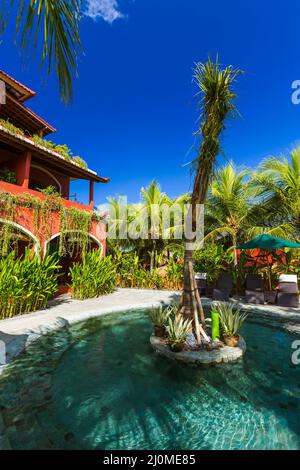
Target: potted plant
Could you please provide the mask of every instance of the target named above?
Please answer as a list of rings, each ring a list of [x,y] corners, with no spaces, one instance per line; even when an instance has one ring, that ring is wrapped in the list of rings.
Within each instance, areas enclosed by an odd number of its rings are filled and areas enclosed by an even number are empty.
[[[160,307],[153,307],[150,311],[150,315],[152,322],[154,326],[154,332],[155,336],[159,337],[163,337],[166,336],[166,328],[165,326],[168,320],[169,316],[171,312],[169,308],[164,309],[162,305],[158,306]]]
[[[173,352],[179,352],[183,350],[188,333],[192,330],[192,321],[185,319],[180,315],[173,317],[169,317],[168,324],[166,327],[169,345]]]
[[[236,308],[234,304],[224,302],[220,302],[216,304],[216,308],[219,314],[219,319],[223,336],[224,343],[228,346],[233,347],[237,347],[239,342],[240,337],[238,333],[240,329],[247,317],[247,314],[241,312],[241,308]]]

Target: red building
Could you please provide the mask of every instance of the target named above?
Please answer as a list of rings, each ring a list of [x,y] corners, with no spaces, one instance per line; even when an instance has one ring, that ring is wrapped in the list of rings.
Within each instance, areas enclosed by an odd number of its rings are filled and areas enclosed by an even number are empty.
[[[10,227],[17,235],[17,249],[21,254],[26,246],[30,246],[37,252],[44,256],[50,245],[58,242],[62,226],[62,216],[67,214],[72,215],[80,222],[80,213],[83,217],[88,213],[90,217],[89,230],[90,248],[98,247],[105,253],[105,227],[93,213],[94,199],[94,183],[106,183],[110,180],[98,175],[87,167],[81,159],[70,157],[64,146],[55,146],[43,138],[55,132],[55,128],[23,104],[36,95],[34,92],[5,73],[0,70],[0,230],[5,234],[5,227]],[[79,179],[89,180],[89,204],[85,205],[70,199],[70,181]],[[48,202],[47,218],[43,224],[37,216],[37,200],[42,204]],[[13,195],[14,204],[13,210],[9,210],[8,200],[11,201],[10,195]],[[53,202],[57,198],[60,206],[66,213],[54,207]],[[69,228],[75,232],[79,227],[74,226]],[[52,205],[49,210],[49,199]],[[64,226],[64,230],[69,229]]]

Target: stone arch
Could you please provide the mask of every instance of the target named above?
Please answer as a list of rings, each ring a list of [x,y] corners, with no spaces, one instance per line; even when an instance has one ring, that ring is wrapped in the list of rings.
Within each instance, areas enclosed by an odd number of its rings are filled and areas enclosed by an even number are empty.
[[[51,177],[51,179],[55,182],[59,189],[60,195],[62,192],[62,188],[61,184],[58,179],[57,179],[55,175],[48,170],[39,165],[33,163],[31,166],[33,168],[35,168]]]
[[[56,238],[57,238],[60,236],[60,232],[58,232],[45,241],[44,246],[44,256],[46,255],[49,243]],[[100,255],[104,254],[103,253],[103,245],[95,236],[90,233],[88,234],[89,238],[95,242],[99,247],[100,251]]]
[[[0,218],[0,225],[1,223],[5,224],[9,224],[12,225],[23,233],[27,235],[34,243],[34,251],[36,255],[40,254],[40,243],[38,239],[34,234],[24,227],[13,221],[8,220],[6,219]]]

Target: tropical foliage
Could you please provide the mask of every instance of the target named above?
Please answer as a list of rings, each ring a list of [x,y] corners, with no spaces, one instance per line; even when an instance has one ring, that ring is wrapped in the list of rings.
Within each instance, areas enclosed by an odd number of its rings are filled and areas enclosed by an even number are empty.
[[[14,251],[5,257],[0,259],[0,319],[11,317],[15,315],[29,312],[45,308],[48,300],[54,295],[57,290],[58,284],[58,272],[59,266],[56,256],[49,256],[42,260],[35,256],[27,250],[25,256],[21,259],[16,259]]]
[[[300,167],[300,149],[293,152],[290,159],[282,159],[285,170],[279,165],[285,175],[285,180],[290,182],[290,189],[283,182],[283,177],[277,176],[270,193],[266,188],[266,183],[270,178],[270,165],[265,163],[255,172],[242,168],[237,168],[230,162],[223,167],[219,167],[212,177],[209,187],[205,213],[205,240],[203,248],[193,252],[193,263],[195,272],[207,273],[208,285],[213,286],[221,271],[230,270],[233,276],[235,288],[241,291],[246,273],[265,272],[269,265],[260,257],[258,266],[248,252],[240,252],[238,259],[234,246],[262,233],[273,233],[295,241],[300,237],[297,221],[297,202],[300,193],[297,189],[300,182],[300,177],[297,172]],[[157,218],[159,236],[155,241],[155,248],[152,253],[151,240],[108,240],[108,249],[118,264],[118,285],[125,287],[138,287],[183,289],[183,272],[184,240],[163,238],[163,234],[161,218]],[[117,215],[113,221],[119,228],[129,226],[139,213],[143,212],[144,204],[148,215],[150,200],[169,202],[175,201],[160,189],[158,183],[151,182],[148,198],[144,195],[139,204],[129,206],[126,212],[122,211],[118,199],[112,199]],[[296,250],[285,250],[286,254],[273,252],[273,276],[276,280],[280,272],[299,272],[299,255]],[[178,226],[172,218],[168,235],[172,236]],[[188,203],[190,199],[188,195],[184,195],[174,200]],[[280,202],[277,193],[282,197],[284,202]]]
[[[81,261],[76,263],[71,267],[70,272],[72,295],[73,298],[82,300],[84,299],[98,297],[105,294],[111,293],[115,289],[116,283],[116,266],[111,257],[102,257],[99,250],[93,250],[86,254],[83,254]]]
[[[258,171],[253,176],[253,184],[256,188],[268,215],[266,218],[267,226],[274,235],[293,237],[300,241],[300,146],[291,152],[290,159],[283,157],[280,158],[272,157],[267,158],[260,166]]]
[[[64,159],[73,163],[86,170],[88,167],[87,163],[79,156],[73,156],[73,153],[69,147],[65,144],[57,144],[52,141],[48,139],[45,139],[36,134],[30,135],[24,135],[28,133],[21,129],[17,127],[8,120],[0,119],[0,126],[4,128],[8,132],[13,135],[18,136],[24,136],[32,141],[36,146],[53,151],[61,155]]]
[[[5,0],[1,3],[0,12],[0,32],[2,36],[7,28],[10,12],[14,12],[16,16],[13,20],[16,28],[16,35],[19,39],[18,45],[24,51],[28,51],[30,47],[34,51],[41,51],[41,60],[42,64],[46,64],[46,68],[48,75],[54,67],[54,69],[58,77],[61,97],[66,101],[71,100],[73,91],[72,79],[77,70],[77,63],[78,55],[81,49],[81,44],[79,32],[80,20],[82,16],[81,11],[82,2],[78,0],[29,0],[26,2],[22,0],[18,2],[14,0]],[[36,47],[39,45],[43,47]]]
[[[168,319],[168,323],[166,327],[169,345],[170,345],[171,349],[175,349],[177,345],[178,346],[183,344],[186,340],[187,336],[192,330],[192,321],[184,318],[181,314],[173,317],[172,316]]]
[[[210,186],[208,198],[206,206],[206,221],[209,228],[206,236],[206,240],[216,239],[220,242],[228,240],[231,246],[235,247],[242,241],[255,233],[256,227],[259,221],[263,219],[264,213],[264,208],[256,198],[257,188],[247,178],[250,174],[249,170],[236,168],[232,162],[226,165],[217,171]],[[235,252],[235,264],[237,264],[237,257]]]
[[[221,243],[218,244],[206,242],[203,248],[194,252],[194,266],[195,272],[200,273],[207,273],[207,281],[209,285],[213,285],[219,276],[221,272],[226,270],[230,267],[231,263],[231,257],[230,252],[227,251]]]
[[[150,311],[150,317],[152,322],[154,326],[158,327],[162,327],[166,325],[170,316],[173,310],[169,307],[165,307],[161,305],[157,307],[152,307]]]
[[[17,180],[15,172],[8,169],[8,168],[5,167],[0,170],[0,181],[3,181],[8,183],[15,184]]]
[[[215,304],[214,308],[219,313],[219,319],[223,336],[228,337],[232,337],[237,335],[247,317],[247,314],[241,312],[241,309],[232,304],[224,302],[220,302]]]

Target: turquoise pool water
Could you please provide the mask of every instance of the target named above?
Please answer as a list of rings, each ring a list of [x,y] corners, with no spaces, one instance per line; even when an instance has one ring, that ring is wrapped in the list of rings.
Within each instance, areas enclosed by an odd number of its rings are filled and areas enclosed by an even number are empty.
[[[237,363],[206,368],[188,367],[171,362],[153,353],[149,344],[151,328],[146,311],[110,315],[56,332],[35,342],[8,370],[0,379],[0,449],[123,449],[300,449],[300,367],[291,364],[291,344],[298,336],[253,323],[246,324],[242,333],[247,342],[248,349],[244,359]]]

